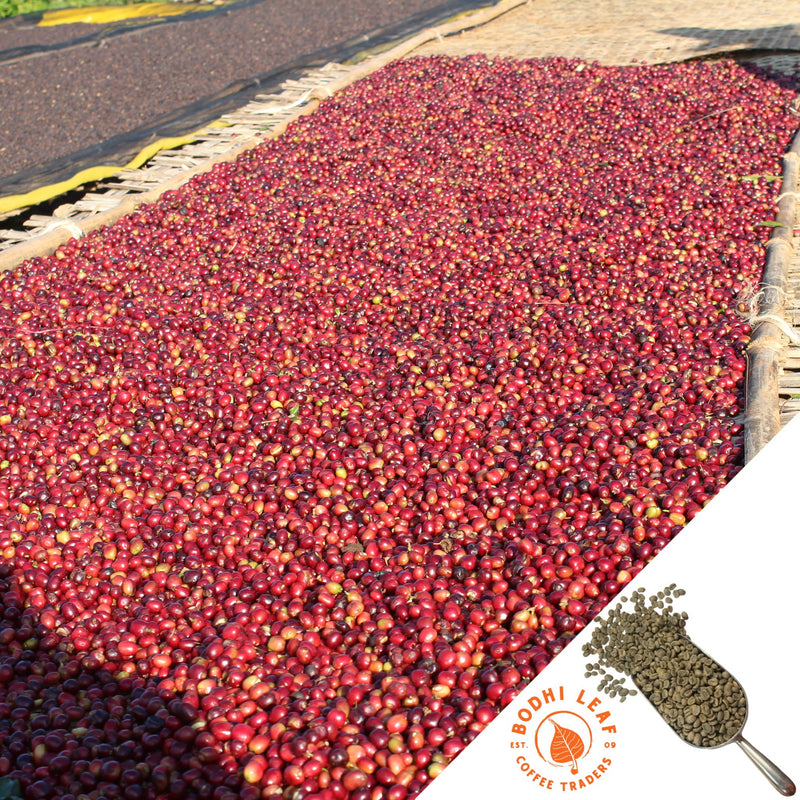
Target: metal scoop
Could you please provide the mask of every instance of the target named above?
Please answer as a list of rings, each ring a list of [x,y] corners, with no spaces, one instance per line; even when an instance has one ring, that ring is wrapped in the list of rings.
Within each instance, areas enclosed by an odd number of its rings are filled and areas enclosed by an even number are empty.
[[[787,797],[795,794],[796,788],[794,782],[773,762],[745,739],[742,732],[747,719],[747,699],[743,687],[728,671],[731,679],[741,691],[745,704],[745,713],[741,725],[736,733],[726,740],[713,745],[694,744],[679,733],[666,719],[660,710],[644,692],[634,676],[631,676],[640,692],[656,711],[670,726],[683,741],[692,746],[704,749],[715,749],[735,742],[745,753],[764,775],[778,792]],[[680,636],[688,645],[715,665],[722,673],[727,671],[699,647],[688,637],[684,635]]]

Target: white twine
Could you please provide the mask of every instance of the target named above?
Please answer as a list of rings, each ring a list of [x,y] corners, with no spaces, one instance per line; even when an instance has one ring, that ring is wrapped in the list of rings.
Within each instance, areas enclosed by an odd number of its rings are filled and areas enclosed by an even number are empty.
[[[782,288],[778,286],[766,285],[761,288],[756,296],[759,303],[764,302],[777,302],[782,305],[786,305],[789,299],[788,293]],[[768,293],[773,293],[777,296],[777,300],[767,299],[769,297]]]
[[[84,234],[81,228],[75,222],[67,220],[57,220],[50,223],[42,229],[40,235],[45,235],[51,231],[63,228],[70,232],[77,239],[81,238]]]
[[[746,349],[746,354],[749,363],[750,357],[754,355],[759,351],[765,350],[770,351],[779,356],[784,351],[785,347],[782,340],[773,336],[769,336],[756,339],[751,341]]]
[[[771,296],[769,302],[779,304],[784,307],[788,301],[788,293],[781,288],[776,286],[766,286],[757,291],[752,289],[739,295],[738,302],[746,304],[748,308],[747,313],[742,315],[752,327],[754,321],[759,315],[759,306],[766,302],[767,293],[770,292],[774,293],[774,300]]]
[[[782,318],[776,315],[767,314],[752,318],[750,321],[751,328],[755,328],[759,324],[763,322],[768,322],[774,325],[794,344],[800,344],[800,335]]]
[[[776,303],[784,307],[788,300],[788,293],[778,286],[766,286],[749,296],[742,297],[741,302],[748,304],[749,314],[742,314],[753,330],[760,322],[768,322],[774,325],[794,344],[800,344],[800,334],[792,328],[784,318],[775,314],[758,314],[759,306],[763,304],[769,293],[774,293],[770,299],[771,303]]]
[[[791,197],[796,200],[800,200],[800,193],[796,192],[790,192],[786,192],[782,193],[776,198],[775,203],[780,203],[783,199],[787,197]]]
[[[773,237],[768,240],[765,245],[767,247],[773,247],[778,244],[787,246],[791,249],[793,248],[793,244],[789,239],[783,238],[775,238]],[[786,227],[785,225],[780,227]]]

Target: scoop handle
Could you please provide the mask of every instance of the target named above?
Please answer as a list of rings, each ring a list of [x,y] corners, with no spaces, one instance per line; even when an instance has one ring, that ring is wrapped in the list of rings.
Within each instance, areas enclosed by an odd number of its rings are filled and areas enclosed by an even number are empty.
[[[778,792],[787,797],[794,795],[796,790],[795,784],[781,769],[745,739],[740,733],[735,739],[738,745],[758,768],[763,773]]]

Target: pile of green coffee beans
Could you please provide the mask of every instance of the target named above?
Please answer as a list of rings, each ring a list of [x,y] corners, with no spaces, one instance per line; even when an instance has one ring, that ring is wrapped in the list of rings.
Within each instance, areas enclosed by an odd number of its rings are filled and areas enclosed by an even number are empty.
[[[630,599],[623,597],[621,606],[611,610],[606,619],[598,624],[582,653],[588,658],[596,654],[597,661],[587,664],[586,677],[603,675],[598,689],[622,700],[636,691],[627,687],[625,677],[614,677],[609,670],[628,676],[677,734],[690,744],[701,747],[716,747],[733,739],[743,727],[747,713],[746,697],[740,683],[695,645],[686,634],[687,612],[674,612],[672,601],[686,593],[672,585],[647,599],[643,589],[635,590]],[[629,611],[624,609],[625,604],[632,605]]]

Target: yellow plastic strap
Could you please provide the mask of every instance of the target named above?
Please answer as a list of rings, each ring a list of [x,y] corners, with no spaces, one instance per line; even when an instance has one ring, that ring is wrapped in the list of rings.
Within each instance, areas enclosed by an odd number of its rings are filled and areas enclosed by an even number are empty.
[[[106,179],[122,171],[138,168],[160,151],[173,149],[195,141],[199,132],[195,132],[186,136],[161,139],[143,149],[125,166],[111,165],[90,167],[64,181],[35,189],[25,194],[0,197],[0,214],[40,204],[83,185]],[[206,127],[227,126],[218,122]]]
[[[82,8],[70,8],[45,11],[38,26],[45,27],[66,24],[82,23],[89,24],[100,24],[144,17],[157,17],[181,14],[198,9],[192,4],[164,3],[137,3],[132,5],[120,6],[101,6]]]

